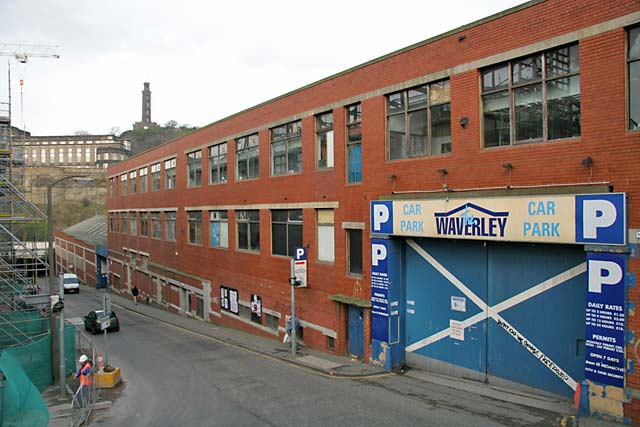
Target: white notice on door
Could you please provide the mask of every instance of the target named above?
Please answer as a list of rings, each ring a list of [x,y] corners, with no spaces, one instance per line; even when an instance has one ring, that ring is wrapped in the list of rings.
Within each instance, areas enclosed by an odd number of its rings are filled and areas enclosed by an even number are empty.
[[[466,297],[451,296],[451,310],[456,311],[466,312]]]
[[[451,338],[464,341],[464,327],[462,322],[453,320],[450,319],[450,336]]]

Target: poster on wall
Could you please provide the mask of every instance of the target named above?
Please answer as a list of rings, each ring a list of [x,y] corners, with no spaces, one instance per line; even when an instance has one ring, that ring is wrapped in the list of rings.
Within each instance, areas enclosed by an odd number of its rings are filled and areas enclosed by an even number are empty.
[[[372,305],[371,310],[372,334],[372,338],[380,341],[389,342],[389,303],[388,299],[389,291],[389,277],[387,257],[388,251],[388,247],[386,241],[381,239],[372,239],[371,248],[371,301]]]
[[[587,257],[588,291],[586,301],[586,311],[585,315],[586,337],[585,378],[603,384],[619,387],[624,387],[625,368],[625,323],[626,303],[625,286],[626,256],[622,254],[588,252]]]
[[[221,309],[225,310],[229,310],[229,297],[228,288],[221,286],[220,289],[220,301]]]
[[[229,299],[230,311],[234,314],[239,314],[238,299],[238,291],[234,289],[229,289]]]
[[[229,311],[234,314],[239,314],[238,301],[238,291],[235,289],[222,286],[220,287],[221,297],[221,302],[220,302],[222,310]]]
[[[261,297],[255,294],[251,294],[251,300],[250,304],[252,321],[258,323],[262,323],[260,322],[262,315],[262,302]]]

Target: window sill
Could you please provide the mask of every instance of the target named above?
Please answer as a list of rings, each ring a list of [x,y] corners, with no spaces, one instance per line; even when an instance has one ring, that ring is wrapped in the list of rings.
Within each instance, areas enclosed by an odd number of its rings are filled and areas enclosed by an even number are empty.
[[[216,246],[209,245],[208,248],[211,249],[223,250],[228,251],[229,248],[228,247]]]
[[[334,167],[330,167],[320,168],[317,167],[315,170],[316,173],[321,173],[334,172]]]
[[[286,177],[297,176],[302,175],[303,172],[301,171],[299,172],[292,172],[283,174],[275,175],[270,175],[270,178],[281,178]]]
[[[236,248],[236,252],[242,253],[255,255],[259,255],[260,253],[260,251],[256,251],[245,249]]]
[[[518,141],[514,143],[506,145],[500,145],[489,147],[482,147],[482,149],[495,149],[513,147],[535,145],[550,144],[562,142],[580,142],[581,136],[576,137],[564,138],[549,140],[545,140],[539,139]]]
[[[259,177],[252,177],[250,178],[245,178],[239,179],[241,178],[235,178],[234,182],[239,183],[255,181],[257,181],[261,178]]]
[[[273,257],[284,259],[292,259],[293,257],[293,255],[289,256],[287,255],[277,254],[271,253],[270,255]]]

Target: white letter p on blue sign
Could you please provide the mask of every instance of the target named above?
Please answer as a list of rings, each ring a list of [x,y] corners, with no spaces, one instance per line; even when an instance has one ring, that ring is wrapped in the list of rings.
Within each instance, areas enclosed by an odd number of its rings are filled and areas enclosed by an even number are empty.
[[[585,243],[611,245],[624,245],[626,242],[626,202],[624,193],[610,193],[606,194],[576,195],[576,243]]]
[[[371,229],[372,233],[389,234],[393,234],[393,201],[372,201],[370,214],[371,216]]]
[[[589,292],[598,293],[602,293],[602,285],[616,285],[620,283],[623,277],[622,267],[616,262],[605,260],[594,260],[592,259],[588,261],[588,286]]]
[[[387,257],[387,247],[383,244],[372,244],[371,249],[372,247],[372,266],[378,266],[380,262],[381,261],[386,259]]]
[[[295,247],[294,250],[294,260],[298,261],[301,260],[305,260],[307,259],[306,254],[306,247]]]

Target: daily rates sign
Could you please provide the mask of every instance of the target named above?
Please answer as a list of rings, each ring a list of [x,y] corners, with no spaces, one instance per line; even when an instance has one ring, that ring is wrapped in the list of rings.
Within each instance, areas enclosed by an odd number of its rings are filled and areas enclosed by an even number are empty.
[[[400,200],[371,202],[371,229],[373,233],[407,236],[550,243],[624,245],[626,241],[626,206],[624,193],[534,196],[499,197],[466,199],[446,198],[435,200]]]

